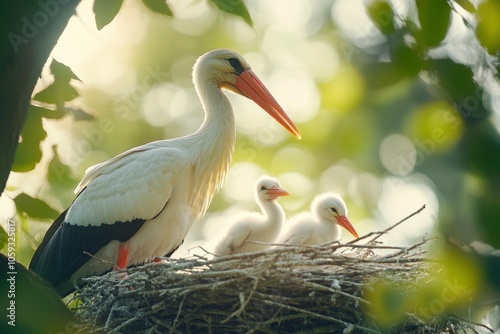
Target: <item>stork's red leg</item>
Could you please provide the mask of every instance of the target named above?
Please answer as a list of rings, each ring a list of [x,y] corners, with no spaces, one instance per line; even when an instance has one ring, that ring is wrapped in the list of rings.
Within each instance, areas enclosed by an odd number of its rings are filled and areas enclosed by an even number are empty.
[[[121,243],[119,247],[119,250],[116,264],[118,269],[124,269],[127,267],[128,255],[129,250],[128,249],[128,245],[125,243]]]

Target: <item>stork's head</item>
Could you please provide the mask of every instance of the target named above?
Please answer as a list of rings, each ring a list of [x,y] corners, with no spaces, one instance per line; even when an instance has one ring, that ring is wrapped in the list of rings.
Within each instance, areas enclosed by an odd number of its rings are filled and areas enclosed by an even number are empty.
[[[253,72],[244,58],[234,51],[227,49],[217,49],[208,52],[198,58],[193,68],[193,78],[195,85],[198,89],[203,86],[199,81],[207,81],[215,84],[217,87],[229,90],[253,100],[257,104],[294,136],[300,139],[301,137],[300,132],[285,112],[260,80]]]
[[[193,68],[194,73],[205,80],[209,80],[215,83],[221,88],[223,87],[234,91],[243,95],[235,86],[238,76],[246,70],[250,70],[250,66],[240,54],[228,49],[217,49],[208,52],[198,58]]]
[[[281,188],[279,181],[267,175],[262,177],[257,181],[256,194],[259,201],[267,200],[272,201],[276,200],[280,197],[290,195],[287,191]]]
[[[350,222],[347,217],[347,209],[346,205],[344,201],[339,195],[332,192],[329,192],[316,196],[312,203],[312,209],[317,216],[337,224],[344,228],[354,236],[358,239],[358,234]]]

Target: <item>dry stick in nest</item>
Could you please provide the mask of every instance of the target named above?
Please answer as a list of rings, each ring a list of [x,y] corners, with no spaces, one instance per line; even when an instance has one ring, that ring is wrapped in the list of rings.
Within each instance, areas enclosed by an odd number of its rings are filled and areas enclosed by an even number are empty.
[[[266,251],[218,257],[208,259],[201,256],[181,259],[169,259],[167,263],[156,263],[109,273],[103,276],[87,278],[88,285],[80,290],[81,305],[77,312],[77,318],[87,325],[82,327],[82,332],[88,332],[90,327],[97,332],[107,331],[124,332],[138,331],[163,332],[256,332],[297,331],[318,333],[353,329],[365,332],[379,332],[369,324],[373,319],[364,313],[363,307],[371,304],[361,296],[368,280],[383,272],[411,281],[415,274],[422,271],[425,260],[416,249],[429,240],[424,240],[410,247],[396,247],[372,244],[381,236],[423,210],[425,206],[383,231],[370,233],[357,240],[344,244],[335,243],[318,246],[287,246]],[[334,253],[336,249],[395,250],[392,254],[363,257]],[[413,314],[406,314],[423,329],[430,328]],[[366,245],[359,244],[359,240],[364,240],[375,235]]]

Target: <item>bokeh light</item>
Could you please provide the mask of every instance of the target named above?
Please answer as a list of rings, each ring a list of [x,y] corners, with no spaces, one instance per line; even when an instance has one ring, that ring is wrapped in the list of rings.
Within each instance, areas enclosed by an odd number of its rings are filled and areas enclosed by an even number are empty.
[[[381,237],[385,242],[401,245],[411,245],[417,240],[432,232],[438,214],[439,206],[436,196],[431,187],[421,181],[425,180],[429,182],[424,176],[415,176],[411,178],[388,177],[383,180],[382,187],[382,193],[379,199],[379,207],[380,213],[385,221],[387,226],[391,225],[407,216],[424,205],[427,207],[408,224],[403,224],[397,227],[397,233],[390,233]]]
[[[364,1],[360,0],[336,0],[333,5],[331,11],[332,18],[343,33],[357,46],[363,48],[367,48],[381,43],[385,41],[385,38],[375,26],[369,18],[364,7]]]
[[[403,176],[412,172],[415,166],[416,160],[416,149],[412,142],[405,136],[398,134],[392,134],[385,138],[380,145],[380,159],[385,168],[393,174]]]
[[[322,106],[327,109],[330,109],[336,112],[341,113],[348,111],[357,106],[363,98],[365,93],[365,87],[363,79],[358,70],[347,64],[343,64],[331,79],[325,82],[321,85],[322,99]]]
[[[176,8],[175,14],[176,18],[172,23],[172,27],[183,34],[193,36],[197,36],[201,35],[209,30],[215,22],[216,18],[215,12],[208,6],[207,2],[197,1],[175,1],[174,7]]]
[[[461,119],[454,110],[447,102],[440,101],[421,105],[412,115],[408,120],[406,124],[407,132],[410,137],[415,143],[415,145],[421,155],[428,156],[440,151],[447,149],[456,144],[462,135],[463,127],[463,123]]]

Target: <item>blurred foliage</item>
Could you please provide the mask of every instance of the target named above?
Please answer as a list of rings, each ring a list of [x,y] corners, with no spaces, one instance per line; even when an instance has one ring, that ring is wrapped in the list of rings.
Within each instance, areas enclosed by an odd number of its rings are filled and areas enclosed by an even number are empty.
[[[14,201],[19,212],[22,212],[32,218],[39,219],[54,219],[58,217],[58,212],[52,208],[43,201],[39,199],[34,198],[26,194],[20,193],[14,200]]]
[[[34,100],[56,105],[59,106],[64,104],[64,102],[69,101],[77,97],[78,95],[77,91],[69,83],[71,79],[80,80],[71,70],[68,66],[60,63],[56,60],[52,60],[50,67],[50,70],[54,78],[53,83],[33,97]]]
[[[17,317],[15,323],[15,327],[10,325],[5,321],[0,324],[0,330],[4,333],[75,333],[73,314],[66,306],[57,293],[52,289],[48,288],[48,283],[35,274],[30,271],[19,263],[15,263],[15,275],[12,277],[12,271],[7,257],[0,253],[0,274],[6,278],[15,277],[15,300],[16,314],[24,314],[24,317]],[[2,284],[0,287],[0,293],[5,296],[8,296],[10,291],[10,284]],[[11,298],[3,297],[0,301],[0,307],[3,309],[8,309]]]
[[[465,252],[455,247],[448,246],[441,250],[440,258],[442,262],[433,263],[428,265],[433,269],[431,273],[419,276],[412,282],[398,278],[389,280],[383,275],[367,286],[364,295],[370,303],[367,310],[375,316],[375,320],[382,332],[394,331],[396,326],[406,320],[407,314],[412,314],[425,321],[431,321],[440,316],[451,315],[467,318],[468,307],[473,299],[477,297],[480,287],[484,282],[484,273],[477,262],[466,256]]]
[[[432,193],[438,201],[426,219],[400,232],[399,241],[422,236],[437,222],[438,232],[464,241],[481,240],[500,249],[500,136],[499,52],[500,30],[499,1],[439,0],[400,1],[396,0],[300,2],[283,4],[263,1],[247,2],[232,0],[191,1],[184,6],[163,1],[121,1],[97,0],[86,8],[94,20],[90,34],[99,47],[81,57],[77,51],[56,52],[49,68],[55,80],[36,95],[24,128],[13,168],[15,172],[37,172],[43,179],[28,191],[22,181],[9,188],[20,218],[35,222],[26,227],[25,259],[29,259],[47,226],[41,224],[69,205],[73,199],[72,191],[88,166],[103,161],[131,147],[155,140],[180,136],[195,131],[203,118],[189,75],[196,57],[208,50],[220,47],[234,48],[245,56],[265,83],[297,124],[303,136],[301,143],[288,137],[269,120],[240,98],[230,97],[236,111],[238,134],[233,166],[228,183],[211,207],[208,217],[220,215],[222,221],[227,207],[254,208],[251,195],[243,197],[230,193],[236,189],[242,194],[248,181],[261,172],[277,176],[292,196],[281,201],[289,215],[306,208],[316,192],[331,190],[338,191],[346,197],[351,217],[362,233],[378,229],[386,222],[404,216],[424,202],[432,205]],[[391,308],[400,307],[397,293],[386,300],[383,291],[393,291],[381,284],[379,298]],[[382,143],[395,134],[405,139],[382,154]],[[489,271],[490,262],[485,261],[470,270]],[[425,195],[419,198],[403,191],[404,185]],[[198,226],[191,232],[198,238],[203,237],[203,228]],[[387,168],[392,163],[400,166],[395,169]],[[452,267],[463,265],[452,261]]]
[[[498,167],[500,162],[499,151],[498,130],[493,130],[492,125],[488,118],[492,111],[490,100],[498,90],[498,73],[494,68],[499,58],[488,56],[485,51],[495,54],[494,47],[481,37],[483,28],[500,40],[494,23],[488,24],[481,15],[482,7],[489,6],[490,16],[498,15],[500,11],[492,7],[499,2],[481,2],[477,12],[477,32],[480,45],[470,51],[470,62],[458,63],[452,53],[447,56],[435,56],[436,48],[450,47],[451,41],[446,40],[449,33],[450,17],[453,12],[455,20],[463,20],[467,29],[473,29],[476,18],[460,10],[463,9],[474,14],[474,8],[469,1],[440,1],[416,0],[418,20],[411,20],[409,14],[406,18],[396,17],[391,10],[385,18],[393,19],[379,30],[388,37],[386,46],[389,50],[391,61],[382,63],[379,61],[367,62],[367,68],[376,68],[382,64],[385,68],[379,72],[393,73],[389,82],[383,82],[383,86],[392,85],[399,81],[417,74],[426,79],[425,83],[431,95],[425,96],[421,103],[438,97],[437,101],[415,109],[415,115],[409,118],[409,124],[406,128],[411,139],[432,139],[432,151],[419,169],[438,183],[440,178],[437,169],[427,170],[425,165],[439,158],[434,155],[443,149],[442,154],[452,154],[460,156],[463,161],[469,161],[484,167],[492,165],[489,173],[480,172],[477,176],[485,179],[486,187],[499,181]],[[496,246],[500,246],[499,240],[493,236],[498,230],[496,222],[498,211],[481,212],[482,218],[476,217],[473,224],[481,230],[480,235]],[[441,219],[441,228],[451,234],[460,233],[457,220],[457,211],[447,219]],[[463,173],[457,181],[462,184],[464,175],[475,172],[463,164],[445,163],[446,168]],[[376,1],[378,12],[374,9],[368,10],[372,18],[381,17],[380,11],[387,11],[388,2]],[[432,135],[432,131],[441,131],[445,140],[440,144]],[[447,197],[446,201],[452,206],[460,206],[459,198]],[[365,70],[365,74],[370,80],[377,81],[376,74]],[[463,123],[453,119],[453,109],[462,117]],[[480,135],[476,130],[478,126],[487,130]],[[488,196],[486,191],[481,197],[483,201],[488,202]],[[490,137],[487,127],[496,133]],[[394,25],[399,25],[398,29],[386,29]],[[499,190],[494,190],[494,197],[498,198]],[[474,52],[479,54],[474,61]],[[443,187],[437,187],[444,192]]]
[[[498,38],[500,35],[500,1],[488,0],[480,3],[477,11],[478,21],[476,33],[479,40],[483,46],[487,49],[490,54],[495,55],[500,49],[500,39]]]
[[[41,159],[42,155],[40,144],[47,136],[46,132],[43,128],[41,118],[42,118],[41,113],[38,113],[37,107],[32,107],[25,122],[21,135],[21,141],[18,146],[11,171],[22,172],[26,172],[32,170]]]
[[[249,13],[243,0],[230,0],[232,1],[224,0],[209,0],[213,3],[221,10],[225,12],[239,16],[244,19],[247,24],[252,25],[252,21]]]
[[[418,45],[421,47],[436,47],[442,42],[446,35],[449,27],[451,10],[449,2],[446,0],[416,0],[418,19],[420,25],[420,29],[414,31],[414,36]]]
[[[3,249],[8,242],[8,235],[4,228],[2,228],[4,227],[0,228],[0,249]]]
[[[170,8],[165,0],[143,0],[144,4],[150,9],[154,12],[162,14],[169,16],[173,16],[173,14]]]
[[[111,22],[118,13],[123,2],[123,0],[96,0],[94,3],[93,9],[95,16],[95,21],[97,29],[100,30],[105,26]]]

